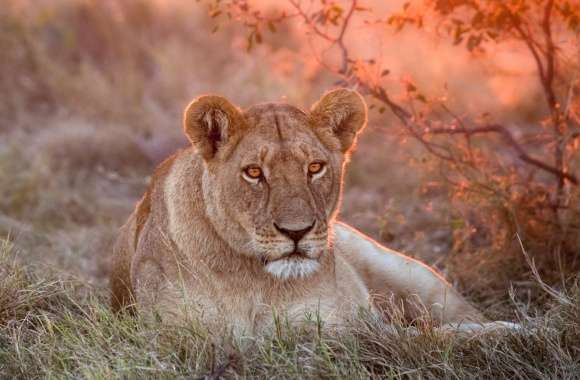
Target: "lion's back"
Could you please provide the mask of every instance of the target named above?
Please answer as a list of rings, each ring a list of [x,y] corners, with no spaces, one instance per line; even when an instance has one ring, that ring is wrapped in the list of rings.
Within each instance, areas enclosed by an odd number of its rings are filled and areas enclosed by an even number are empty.
[[[135,211],[121,228],[118,236],[113,247],[110,275],[111,301],[111,305],[114,312],[118,312],[126,306],[132,303],[133,294],[130,275],[131,267],[131,263],[134,251],[129,243],[131,239],[135,234]]]
[[[178,152],[161,163],[155,170],[147,190],[136,206],[126,223],[120,228],[118,236],[112,250],[110,277],[111,303],[113,310],[116,312],[134,303],[134,292],[132,284],[131,270],[136,252],[145,227],[151,217],[156,197],[154,195],[162,186],[162,182],[169,172],[175,160],[182,152]]]

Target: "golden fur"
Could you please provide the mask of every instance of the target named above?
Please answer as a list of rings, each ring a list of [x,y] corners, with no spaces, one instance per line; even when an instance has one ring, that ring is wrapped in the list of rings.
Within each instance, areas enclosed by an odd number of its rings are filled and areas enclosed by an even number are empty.
[[[203,96],[193,101],[185,112],[185,131],[193,146],[176,154],[157,169],[145,195],[121,231],[115,247],[111,278],[113,309],[121,310],[135,303],[138,308],[169,319],[193,316],[213,325],[231,326],[240,333],[256,333],[271,325],[273,309],[299,321],[308,311],[317,313],[328,323],[342,324],[359,306],[377,311],[386,304],[375,299],[419,300],[430,310],[435,320],[446,323],[480,318],[479,314],[440,276],[430,267],[386,248],[348,226],[335,220],[340,197],[345,163],[358,134],[366,124],[366,104],[355,91],[340,89],[327,94],[307,113],[286,104],[263,104],[241,111],[220,96]],[[248,177],[245,170],[249,167],[259,168],[264,175],[257,179]],[[321,163],[322,169],[316,173],[307,172],[311,162]],[[408,301],[406,312],[412,317],[417,312]]]

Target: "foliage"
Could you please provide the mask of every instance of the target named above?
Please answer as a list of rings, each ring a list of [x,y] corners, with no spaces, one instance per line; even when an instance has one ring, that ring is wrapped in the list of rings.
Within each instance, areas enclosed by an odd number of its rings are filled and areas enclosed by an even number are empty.
[[[518,0],[502,1],[486,0],[482,1],[462,0],[427,0],[423,5],[434,12],[436,17],[441,18],[436,28],[452,38],[454,44],[465,44],[470,51],[480,48],[489,43],[500,43],[515,38],[525,42],[540,33],[537,29],[551,27],[555,23],[560,27],[566,28],[572,33],[579,33],[580,19],[580,12],[574,5],[572,1],[532,1]],[[424,9],[413,9],[412,6],[419,4],[408,2],[403,6],[403,11],[389,16],[388,23],[400,30],[408,25],[423,27],[426,22],[425,18],[429,18]],[[532,42],[535,49],[543,42],[536,40]],[[556,21],[551,20],[551,13],[555,13]]]

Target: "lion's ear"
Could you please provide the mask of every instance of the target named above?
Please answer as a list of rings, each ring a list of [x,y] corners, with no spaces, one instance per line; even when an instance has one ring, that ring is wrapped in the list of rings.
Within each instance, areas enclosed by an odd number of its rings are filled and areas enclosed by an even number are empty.
[[[225,98],[218,96],[211,96],[207,95],[196,98],[187,107],[184,114],[184,129],[187,136],[193,145],[206,160],[213,158],[219,149],[238,136],[241,131],[245,126],[244,118],[236,107]]]
[[[343,89],[338,89],[326,93],[317,103],[313,105],[310,116],[311,123],[317,134],[321,140],[332,147],[336,147],[345,153],[351,148],[355,141],[357,135],[367,123],[367,107],[365,101],[359,93],[353,90]]]

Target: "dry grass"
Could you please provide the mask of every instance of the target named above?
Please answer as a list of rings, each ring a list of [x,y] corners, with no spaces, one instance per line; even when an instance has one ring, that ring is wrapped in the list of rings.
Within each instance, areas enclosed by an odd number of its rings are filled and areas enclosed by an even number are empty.
[[[428,321],[416,324],[418,330],[406,328],[397,318],[388,323],[376,320],[362,312],[346,331],[338,332],[326,328],[315,321],[309,326],[299,328],[287,325],[281,320],[272,335],[235,341],[225,337],[214,337],[200,325],[164,326],[138,319],[124,319],[113,316],[105,302],[83,283],[58,279],[27,270],[15,263],[9,242],[3,240],[0,254],[2,273],[0,284],[0,377],[7,378],[135,378],[139,377],[170,378],[230,377],[285,378],[474,378],[575,379],[580,371],[580,289],[577,284],[566,291],[551,294],[545,313],[539,314],[518,307],[517,317],[524,327],[520,332],[484,333],[468,336],[435,331]]]

